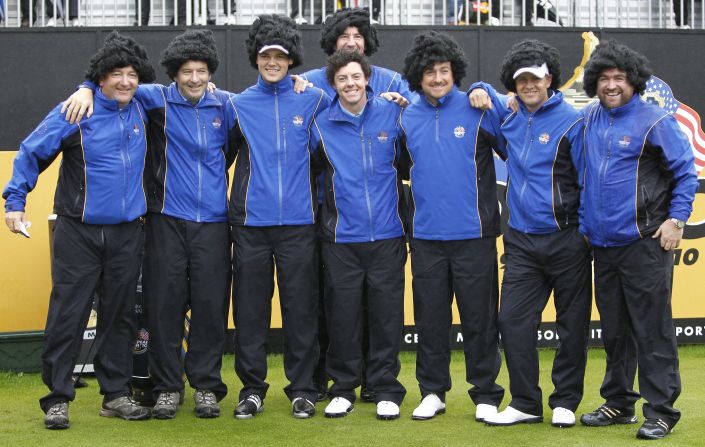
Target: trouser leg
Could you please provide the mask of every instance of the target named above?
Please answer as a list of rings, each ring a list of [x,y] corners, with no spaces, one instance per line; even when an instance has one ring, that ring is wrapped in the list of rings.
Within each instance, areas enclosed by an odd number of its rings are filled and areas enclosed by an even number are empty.
[[[621,276],[618,267],[617,249],[594,247],[595,299],[600,316],[601,332],[606,354],[606,366],[604,379],[599,392],[608,406],[633,410],[635,403],[641,395],[633,389],[637,366],[636,357],[636,345],[632,334],[629,316],[625,301]]]
[[[333,383],[329,391],[330,398],[342,397],[352,402],[355,402],[355,389],[360,385],[363,354],[362,345],[362,292],[364,285],[365,275],[353,244],[339,244],[322,242],[322,254],[325,265],[326,299],[326,316],[329,328],[329,346],[327,354],[327,371]]]
[[[554,238],[555,242],[548,248],[552,249],[549,268],[553,280],[554,300],[556,311],[556,324],[559,340],[552,368],[552,380],[555,388],[549,399],[550,408],[563,407],[574,412],[582,399],[584,388],[584,378],[587,359],[587,351],[592,300],[592,268],[590,251],[581,234],[575,229],[563,230]]]
[[[449,370],[450,360],[450,330],[452,322],[451,306],[453,297],[450,285],[449,263],[442,249],[443,241],[429,241],[413,238],[410,243],[411,249],[411,261],[414,316],[418,337],[416,365],[416,375],[422,398],[431,393],[438,395],[441,400],[445,401],[445,394],[451,387],[451,378]]]
[[[316,389],[312,381],[318,360],[318,269],[316,251],[316,232],[314,224],[304,226],[288,226],[277,229],[277,240],[274,249],[282,318],[282,326],[284,338],[284,366],[285,374],[290,383],[284,389],[290,400],[300,397],[316,402]]]
[[[272,245],[266,228],[238,226],[232,228],[233,248],[233,316],[235,327],[234,349],[235,353],[235,370],[243,385],[239,395],[239,401],[251,394],[256,394],[264,399],[269,385],[265,381],[267,373],[266,352],[267,337],[271,319],[271,301],[274,290],[273,276],[274,272]]]
[[[668,421],[671,426],[675,425],[680,418],[680,411],[672,407],[681,392],[678,354],[674,327],[672,319],[671,298],[673,267],[673,251],[666,252],[661,248],[658,240],[648,237],[623,248],[620,268],[623,273],[623,288],[626,305],[637,345],[639,390],[645,401],[643,409],[645,418],[659,418]]]
[[[186,221],[151,212],[147,217],[145,228],[145,253],[143,267],[143,292],[148,328],[150,336],[148,347],[150,371],[154,382],[154,394],[155,398],[163,391],[175,392],[183,390],[184,386],[182,371],[182,358],[184,330],[184,320],[188,307],[189,296],[188,289],[188,258],[185,246],[185,231]]]
[[[204,223],[188,222],[189,272],[191,321],[188,339],[188,349],[185,360],[185,372],[192,388],[212,391],[220,401],[227,393],[227,387],[223,382],[221,376],[222,357],[227,318],[229,288],[231,275],[230,266],[230,245],[228,223]]]
[[[541,253],[543,235],[533,236],[510,229],[504,236],[504,241],[506,269],[503,277],[502,292],[498,321],[508,370],[512,400],[509,405],[519,411],[538,416],[543,415],[542,391],[539,385],[539,361],[537,351],[537,330],[541,321],[541,315],[550,294],[550,285],[544,271]]]
[[[97,286],[101,272],[102,260],[99,231],[97,226],[84,225],[77,220],[59,215],[54,228],[54,241],[52,265],[52,288],[42,350],[42,379],[51,392],[40,399],[40,406],[45,413],[55,403],[74,400],[75,392],[71,376],[83,340],[83,336],[92,306],[94,292]]]
[[[396,379],[399,373],[398,358],[403,329],[404,307],[404,288],[405,276],[404,267],[406,259],[406,244],[402,238],[367,243],[366,284],[368,303],[369,356],[366,370],[367,388],[374,392],[376,401],[391,401],[400,405],[406,393],[404,386]]]
[[[143,245],[143,229],[141,220],[127,223],[102,226],[104,245],[103,270],[101,292],[98,297],[94,366],[101,392],[104,396],[104,403],[120,397],[130,395],[130,382],[132,374],[132,359],[136,333],[136,316],[134,312],[137,282],[139,275]]]
[[[498,280],[496,239],[491,237],[458,242],[451,258],[451,269],[452,281],[460,316],[466,367],[466,381],[473,385],[468,393],[475,404],[499,405],[504,395],[504,389],[495,382],[501,366],[497,321],[498,315]]]

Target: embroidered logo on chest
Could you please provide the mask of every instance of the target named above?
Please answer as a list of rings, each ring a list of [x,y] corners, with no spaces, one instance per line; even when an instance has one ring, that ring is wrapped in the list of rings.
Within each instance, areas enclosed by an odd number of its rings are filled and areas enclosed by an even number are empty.
[[[544,133],[540,135],[538,139],[540,143],[545,145],[546,144],[549,142],[550,142],[551,138],[549,134],[548,133]]]
[[[377,137],[378,141],[382,143],[383,143],[387,142],[389,138],[387,132],[383,131],[380,131]]]
[[[222,123],[222,122],[219,117],[215,117],[212,122],[212,126],[216,129],[218,129],[221,127]]]
[[[454,130],[454,136],[457,138],[462,138],[464,137],[466,132],[465,128],[461,126],[457,126]]]
[[[295,115],[293,118],[292,123],[293,121],[294,126],[299,127],[303,125],[304,121],[303,117],[300,115]]]
[[[139,135],[140,134],[140,130],[138,125],[136,123],[133,128],[133,132],[135,135]]]
[[[631,140],[629,136],[624,136],[618,141],[618,145],[623,148],[627,148],[630,144]]]

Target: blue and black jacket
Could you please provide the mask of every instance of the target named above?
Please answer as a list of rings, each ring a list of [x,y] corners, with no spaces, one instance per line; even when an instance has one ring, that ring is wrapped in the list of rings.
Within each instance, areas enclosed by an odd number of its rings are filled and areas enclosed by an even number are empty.
[[[389,92],[395,92],[399,93],[406,98],[409,102],[413,102],[419,98],[418,94],[410,90],[407,81],[402,78],[401,74],[389,69],[372,65],[371,68],[371,73],[368,85],[374,94],[378,96],[382,93]],[[326,74],[326,67],[311,70],[299,75],[315,85],[314,86],[323,89],[332,99],[337,93],[332,85],[329,84]]]
[[[228,214],[227,187],[229,166],[233,163],[235,155],[229,151],[228,141],[234,125],[234,114],[230,101],[230,93],[222,91],[206,92],[197,104],[193,104],[182,96],[175,82],[167,86],[156,84],[140,84],[134,97],[146,111],[149,121],[147,138],[149,145],[145,169],[145,184],[149,212],[157,213],[195,222],[226,222]],[[82,87],[93,87],[91,81],[83,81]]]
[[[484,88],[490,95],[493,103],[503,121],[500,128],[500,147],[507,157],[508,180],[507,189],[507,205],[509,209],[509,226],[518,231],[530,234],[547,234],[577,226],[579,222],[580,189],[583,160],[583,119],[581,113],[564,101],[562,92],[549,89],[549,99],[534,112],[529,112],[518,96],[519,111],[514,113],[505,107],[505,97],[499,95],[488,83],[475,83],[470,90],[476,87]]]
[[[654,233],[669,216],[686,222],[689,218],[698,183],[691,146],[673,117],[661,108],[643,101],[637,94],[630,101],[621,107],[607,109],[597,102],[591,104],[583,110],[585,121],[585,143],[584,218],[581,223],[581,232],[587,236],[592,244],[601,247],[624,246]]]
[[[462,240],[497,236],[500,231],[493,152],[498,147],[499,119],[494,110],[480,111],[471,106],[465,93],[461,92],[454,86],[449,94],[439,100],[439,104],[435,106],[422,96],[402,112],[401,123],[405,136],[404,146],[410,159],[409,175],[411,183],[407,222],[409,234],[414,238],[432,240]]]
[[[121,110],[115,100],[107,99],[98,88],[94,93],[94,114],[77,124],[69,124],[60,112],[61,104],[52,110],[30,135],[22,142],[14,163],[13,174],[3,193],[6,211],[24,211],[27,194],[34,189],[39,175],[52,163],[59,153],[63,154],[54,201],[54,214],[76,218],[87,224],[114,224],[133,221],[146,213],[146,202],[143,184],[143,173],[147,146],[145,125],[147,117],[139,103],[133,100]]]
[[[324,197],[322,209],[321,237],[325,240],[337,243],[349,243],[366,242],[396,238],[403,236],[402,184],[396,168],[399,156],[397,143],[401,133],[399,125],[400,108],[394,103],[375,96],[368,89],[368,101],[362,114],[356,118],[345,112],[336,97],[330,107],[315,120],[311,143],[324,167]]]
[[[330,104],[330,98],[319,88],[310,88],[299,94],[294,92],[292,78],[288,75],[279,82],[272,84],[266,82],[260,77],[255,85],[232,97],[232,106],[236,115],[236,124],[233,143],[237,156],[237,160],[230,199],[230,221],[232,225],[261,226],[302,225],[315,223],[317,211],[316,188],[309,145],[314,118]]]

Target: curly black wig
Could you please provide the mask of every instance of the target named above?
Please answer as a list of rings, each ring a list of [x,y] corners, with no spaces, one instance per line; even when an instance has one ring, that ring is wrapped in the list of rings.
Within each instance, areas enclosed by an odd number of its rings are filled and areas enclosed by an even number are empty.
[[[421,83],[424,71],[431,68],[437,63],[450,62],[455,85],[459,86],[466,73],[467,64],[464,53],[456,41],[447,34],[434,31],[430,31],[417,35],[414,39],[412,48],[407,52],[404,62],[403,76],[408,81],[410,89],[417,92],[422,92]]]
[[[189,30],[175,37],[163,51],[161,55],[161,65],[165,67],[168,76],[171,80],[175,78],[181,66],[188,61],[201,61],[206,63],[211,74],[215,73],[219,64],[219,59],[214,37],[210,30]]]
[[[505,56],[500,69],[500,80],[507,90],[511,92],[516,92],[516,83],[513,76],[516,71],[521,68],[535,66],[540,66],[545,63],[552,78],[550,89],[557,89],[561,83],[561,77],[560,56],[558,50],[552,46],[540,41],[526,39],[512,46]]]
[[[86,79],[97,85],[103,77],[115,69],[130,66],[137,72],[140,83],[150,83],[155,81],[155,72],[149,60],[146,52],[143,46],[139,45],[135,40],[129,37],[120,35],[117,31],[112,31],[106,38],[104,42],[104,46],[94,55],[90,59],[88,68],[85,74]]]
[[[634,89],[635,93],[639,94],[643,93],[646,88],[646,83],[653,73],[648,66],[649,62],[645,56],[614,40],[608,40],[598,45],[591,55],[585,67],[583,78],[584,90],[589,97],[595,97],[597,90],[597,81],[603,70],[616,68],[626,73],[629,82]]]
[[[290,53],[288,55],[293,61],[289,68],[295,68],[299,66],[303,63],[303,55],[302,36],[294,20],[286,16],[271,14],[262,14],[253,23],[250,28],[248,37],[245,42],[246,50],[252,67],[257,69],[257,56],[261,48],[267,45],[280,45]]]
[[[376,30],[371,24],[369,10],[365,8],[342,8],[326,19],[321,32],[320,43],[321,47],[326,54],[330,56],[336,51],[338,37],[349,27],[356,27],[360,33],[364,37],[365,45],[365,55],[369,57],[377,51],[379,47],[379,43]]]
[[[355,51],[352,52],[340,50],[342,51],[337,51],[327,59],[326,74],[326,78],[331,86],[335,86],[335,75],[341,68],[346,66],[350,63],[356,62],[360,64],[361,67],[366,79],[369,80],[371,76],[371,66],[366,56],[362,55]]]

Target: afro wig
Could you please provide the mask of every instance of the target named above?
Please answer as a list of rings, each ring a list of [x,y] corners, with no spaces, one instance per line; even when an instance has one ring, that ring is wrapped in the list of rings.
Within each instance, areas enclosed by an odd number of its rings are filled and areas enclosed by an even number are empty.
[[[248,37],[245,43],[246,50],[252,67],[257,69],[257,56],[261,48],[267,45],[280,45],[289,52],[288,56],[293,62],[290,68],[295,68],[299,66],[303,63],[303,54],[302,37],[294,20],[288,17],[274,14],[262,14],[253,23],[250,28]]]
[[[653,73],[648,67],[648,61],[646,57],[623,44],[613,40],[609,40],[598,45],[591,55],[585,67],[583,78],[584,90],[589,97],[595,97],[597,90],[597,80],[603,70],[616,68],[626,73],[629,82],[637,94],[643,93],[646,88],[646,83]]]
[[[536,66],[540,66],[545,63],[552,78],[550,89],[557,89],[561,82],[561,77],[560,56],[557,49],[543,42],[536,40],[524,40],[512,46],[505,56],[500,69],[500,80],[507,90],[511,92],[516,92],[516,83],[513,77],[515,72],[521,68]]]
[[[362,55],[355,51],[351,52],[347,51],[337,51],[327,59],[326,74],[326,78],[331,86],[335,86],[335,74],[342,68],[353,62],[358,63],[361,67],[366,79],[369,80],[371,76],[371,66],[366,56]]]
[[[459,86],[466,73],[467,63],[463,52],[458,43],[447,34],[434,31],[430,31],[415,36],[412,47],[405,56],[403,74],[404,78],[408,81],[410,89],[417,92],[422,92],[421,83],[424,71],[433,67],[436,63],[450,62],[455,85]]]
[[[139,45],[136,41],[129,37],[120,35],[117,31],[113,31],[106,38],[104,42],[104,46],[90,59],[88,68],[85,74],[86,79],[97,85],[103,77],[116,68],[122,68],[130,66],[137,72],[140,83],[150,83],[155,81],[155,73],[143,46]]]
[[[211,74],[215,73],[219,64],[219,59],[214,37],[210,30],[189,30],[175,37],[163,51],[161,55],[161,65],[165,67],[168,76],[171,80],[175,78],[181,66],[188,61],[201,61],[206,63]]]
[[[376,30],[370,23],[370,19],[369,10],[365,8],[342,8],[336,12],[326,20],[321,31],[320,43],[321,47],[326,54],[330,56],[336,51],[338,37],[349,27],[356,27],[360,33],[364,37],[365,45],[365,55],[369,57],[377,51],[379,47],[379,43]]]

